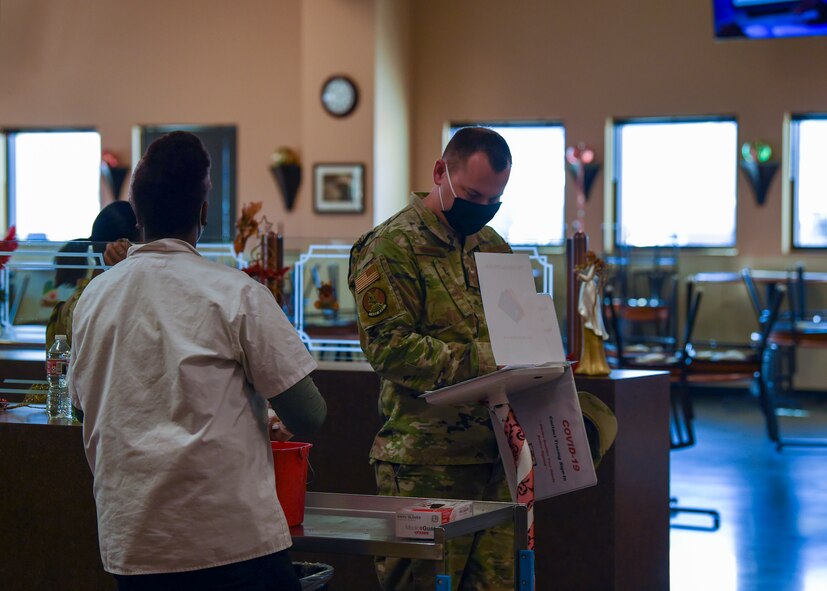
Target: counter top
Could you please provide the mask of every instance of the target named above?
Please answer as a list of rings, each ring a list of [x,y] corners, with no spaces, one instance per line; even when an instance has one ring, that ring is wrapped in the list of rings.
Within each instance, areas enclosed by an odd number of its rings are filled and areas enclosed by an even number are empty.
[[[49,419],[45,409],[45,404],[33,404],[9,409],[0,413],[0,424],[22,424],[37,425],[60,426],[81,426],[81,422],[64,419],[55,418]],[[11,403],[10,406],[15,407],[16,403]],[[2,395],[2,389],[0,389],[0,398]]]

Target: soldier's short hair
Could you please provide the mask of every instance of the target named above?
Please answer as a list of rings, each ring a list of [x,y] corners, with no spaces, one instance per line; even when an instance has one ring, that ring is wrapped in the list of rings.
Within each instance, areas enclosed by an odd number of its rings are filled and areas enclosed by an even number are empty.
[[[508,144],[502,136],[490,128],[475,126],[459,128],[447,145],[443,154],[443,159],[447,160],[451,166],[461,166],[474,154],[481,151],[485,153],[493,170],[499,173],[512,163],[512,157]]]

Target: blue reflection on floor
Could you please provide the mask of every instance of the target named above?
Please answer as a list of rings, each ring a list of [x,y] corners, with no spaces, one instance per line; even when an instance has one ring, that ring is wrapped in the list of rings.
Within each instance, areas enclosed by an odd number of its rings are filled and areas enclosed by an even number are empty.
[[[766,437],[764,423],[756,401],[746,395],[720,396],[695,395],[697,446],[672,452],[671,495],[679,497],[680,505],[716,509],[721,512],[721,528],[715,532],[671,529],[671,591],[827,591],[827,448],[785,448],[780,454]],[[827,436],[827,399],[808,398],[795,405],[805,407],[808,413],[788,412],[781,420],[782,430],[788,437]],[[682,523],[709,524],[709,519],[679,514]]]

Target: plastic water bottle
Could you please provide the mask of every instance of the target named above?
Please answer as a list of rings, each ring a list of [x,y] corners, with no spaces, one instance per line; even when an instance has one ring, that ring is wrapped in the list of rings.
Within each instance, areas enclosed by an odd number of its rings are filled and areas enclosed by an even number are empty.
[[[47,356],[47,378],[49,387],[47,395],[47,412],[50,418],[72,418],[72,408],[67,385],[67,374],[70,357],[70,349],[66,335],[56,335],[55,341],[48,351]]]

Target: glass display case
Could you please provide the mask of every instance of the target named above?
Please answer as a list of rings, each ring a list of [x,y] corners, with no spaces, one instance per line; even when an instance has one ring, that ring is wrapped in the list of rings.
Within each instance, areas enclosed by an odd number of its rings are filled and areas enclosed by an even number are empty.
[[[321,359],[355,361],[364,360],[359,341],[356,319],[356,303],[347,285],[348,265],[352,241],[328,242],[295,239],[288,242],[284,255],[285,263],[292,267],[284,282],[283,309],[308,349]],[[95,269],[106,269],[102,255],[105,243],[73,242],[20,241],[14,250],[0,249],[0,345],[34,347],[45,344],[46,325],[55,304],[70,298],[76,289],[77,281],[91,276]],[[514,252],[526,252],[531,260],[538,292],[552,294],[552,268],[547,255],[540,253],[536,247],[513,247]],[[239,269],[248,265],[244,255],[236,255],[230,243],[197,245],[199,252],[208,259]]]
[[[291,275],[292,295],[290,308],[285,309],[310,352],[335,353],[337,359],[363,359],[356,322],[356,303],[347,285],[350,244],[329,244],[311,244],[297,256]],[[529,254],[538,293],[552,294],[552,265],[545,254],[541,254],[537,247],[525,247],[515,246],[512,251]]]
[[[45,344],[46,325],[56,303],[69,299],[77,287],[78,281],[90,277],[95,269],[108,269],[103,260],[103,250],[107,244],[84,241],[60,242],[35,241],[19,241],[13,249],[9,243],[0,248],[0,342],[5,345],[35,346]],[[198,250],[205,257],[220,263],[239,268],[244,266],[243,258],[235,255],[231,244],[199,245]]]

